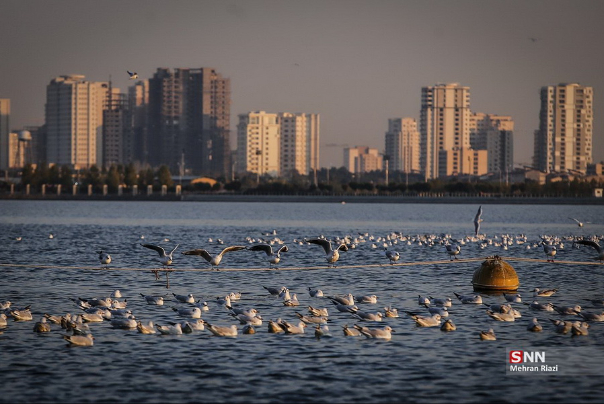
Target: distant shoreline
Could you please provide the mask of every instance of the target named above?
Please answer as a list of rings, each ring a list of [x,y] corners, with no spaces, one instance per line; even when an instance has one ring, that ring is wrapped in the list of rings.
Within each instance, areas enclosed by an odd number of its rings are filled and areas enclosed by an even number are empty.
[[[172,194],[162,195],[158,194],[151,195],[102,195],[98,194],[90,195],[70,195],[66,194],[60,195],[49,194],[45,195],[4,194],[0,195],[1,200],[72,201],[171,201],[202,202],[252,202],[260,203],[264,202],[277,203],[307,202],[312,203],[387,203],[410,204],[426,203],[455,204],[519,204],[542,205],[604,205],[604,198],[592,197],[577,198],[567,197],[507,197],[477,196],[410,196],[324,195],[255,195],[233,194],[188,194],[178,195]]]

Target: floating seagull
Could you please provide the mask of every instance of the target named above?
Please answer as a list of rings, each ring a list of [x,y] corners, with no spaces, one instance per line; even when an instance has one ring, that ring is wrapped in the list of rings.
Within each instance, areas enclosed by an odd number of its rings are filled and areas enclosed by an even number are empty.
[[[496,337],[493,329],[491,328],[487,331],[480,331],[479,335],[481,340],[496,340]]]
[[[379,298],[375,295],[368,295],[364,296],[359,296],[354,298],[354,300],[358,303],[369,303],[376,304],[378,299]]]
[[[580,305],[570,306],[565,306],[561,307],[556,305],[552,305],[555,311],[556,311],[560,314],[565,315],[576,315],[581,311],[581,307]]]
[[[360,310],[357,310],[351,309],[351,312],[354,317],[360,320],[365,321],[382,321],[383,315],[381,312],[369,313],[371,312],[364,312]]]
[[[106,266],[106,269],[109,264],[110,264],[112,259],[110,255],[100,250],[99,252],[98,250],[99,257],[98,257],[101,264]]]
[[[158,260],[164,267],[165,268],[171,265],[173,261],[173,252],[178,248],[179,244],[178,244],[171,250],[169,254],[166,254],[165,250],[161,247],[156,245],[150,244],[142,244],[140,245],[146,248],[152,249],[158,252],[159,256]]]
[[[267,290],[271,295],[276,296],[278,295],[286,289],[286,287],[284,286],[279,287],[281,288],[276,288],[263,286],[263,288]]]
[[[177,323],[173,325],[156,325],[157,330],[163,335],[179,335],[183,334],[182,329],[182,325],[179,323]]]
[[[75,346],[93,346],[94,341],[93,343],[94,337],[91,335],[62,335],[63,339],[70,343],[70,345]]]
[[[380,329],[378,328],[373,329],[355,324],[354,327],[363,335],[368,338],[380,339],[389,340],[391,339],[391,333],[395,331],[389,326],[386,326]]]
[[[347,336],[358,336],[362,335],[358,329],[356,328],[349,328],[348,325],[344,325],[343,327],[342,325],[344,335]]]
[[[572,322],[566,322],[566,321],[550,319],[550,321],[554,324],[555,328],[555,332],[561,334],[566,334],[571,330],[572,326]]]
[[[452,306],[452,299],[448,297],[446,298],[433,298],[432,296],[429,296],[431,300],[432,298],[432,304],[437,305],[435,306],[450,307]],[[427,304],[431,304],[429,300]]]
[[[327,325],[321,325],[317,324],[315,328],[315,336],[316,338],[327,337],[331,337],[331,334]]]
[[[458,260],[457,255],[459,255],[461,251],[461,247],[457,244],[446,244],[445,247],[446,248],[446,252],[450,255],[452,261],[453,259]]]
[[[133,72],[127,71],[128,75],[129,73],[129,78],[132,79],[136,79],[138,78],[138,74],[135,72]]]
[[[230,246],[225,248],[219,253],[213,256],[204,249],[197,249],[188,251],[181,253],[184,255],[195,255],[203,257],[212,267],[218,270],[217,266],[219,265],[222,260],[224,254],[235,251],[247,249],[245,246]]]
[[[522,302],[520,294],[511,295],[504,293],[503,292],[503,297],[509,302],[521,303]]]
[[[163,296],[157,296],[145,295],[141,293],[139,294],[146,300],[147,304],[152,305],[162,305],[164,304],[164,300]]]
[[[310,287],[308,287],[309,295],[312,297],[323,297],[324,295],[322,291],[323,290],[317,289],[313,289]]]
[[[533,317],[528,326],[527,329],[528,330],[532,332],[541,332],[543,328],[542,327],[539,323],[536,317]]]
[[[393,264],[400,259],[400,255],[397,251],[389,250],[388,251],[387,247],[384,247],[384,251],[385,255],[389,260],[391,264]]]
[[[515,317],[512,313],[508,312],[504,313],[499,312],[495,312],[491,310],[486,310],[486,313],[492,318],[498,321],[510,322],[515,321]]]
[[[542,304],[536,301],[531,302],[530,304],[526,303],[524,304],[529,305],[530,308],[534,310],[549,311],[554,311],[553,305],[550,303]]]
[[[326,308],[317,308],[310,306],[308,306],[308,310],[313,316],[322,317],[320,316],[328,317],[328,309]]]
[[[316,244],[322,246],[325,252],[327,262],[333,267],[335,267],[335,262],[337,262],[340,256],[339,251],[348,251],[348,246],[344,243],[339,244],[337,248],[335,249],[332,248],[332,242],[328,240],[324,239],[319,239],[315,239],[305,240],[309,243]]]
[[[326,324],[328,320],[327,317],[307,316],[304,315],[298,312],[296,312],[296,314],[300,320],[308,324]]]
[[[570,217],[568,218],[576,222],[578,226],[579,227],[583,227],[584,224],[580,221],[577,219]]]
[[[559,290],[557,289],[544,289],[542,290],[538,288],[534,288],[532,292],[534,297],[549,297],[556,293]]]
[[[426,327],[432,327],[441,325],[441,317],[438,313],[431,316],[425,316],[417,315],[411,312],[405,312],[411,316],[414,321],[415,321],[417,326]]]
[[[577,315],[588,321],[594,321],[599,322],[604,321],[604,312],[597,314],[599,313],[588,313],[578,312]]]
[[[431,307],[427,305],[425,305],[431,315],[438,314],[442,317],[448,317],[449,315],[448,310],[446,307],[442,306]]]
[[[483,220],[481,219],[482,211],[482,207],[480,206],[474,219],[475,236],[478,236],[480,228],[480,224]]]
[[[173,311],[177,312],[179,316],[184,317],[186,317],[196,319],[201,318],[201,309],[198,307],[181,307],[177,308],[173,307]]]
[[[456,330],[456,326],[451,319],[447,319],[442,325],[440,329],[443,331],[447,332]]]
[[[459,300],[464,304],[481,304],[483,303],[482,298],[480,295],[461,295],[459,294],[454,292],[454,293]]]
[[[247,248],[251,251],[261,251],[265,252],[269,262],[269,269],[271,265],[275,265],[279,263],[281,258],[280,254],[283,252],[288,252],[289,250],[286,245],[283,245],[277,250],[275,252],[270,244],[259,244]]]
[[[177,300],[182,303],[194,303],[195,301],[193,294],[190,293],[186,295],[180,295],[173,293],[173,295],[175,298]]]
[[[598,253],[598,255],[595,259],[599,260],[602,264],[604,261],[604,249],[598,244],[600,243],[590,240],[577,240],[572,243],[574,244],[580,244],[590,246],[594,248]]]
[[[49,332],[51,331],[51,327],[49,323],[47,323],[47,321],[46,317],[42,317],[39,321],[35,323],[33,330],[35,332],[42,333]]]
[[[212,334],[216,336],[231,337],[236,337],[238,333],[237,327],[236,325],[226,326],[220,326],[211,324],[207,322],[204,322],[206,327]]]
[[[588,335],[588,328],[590,327],[588,323],[576,321],[572,323],[571,333],[576,336],[581,335]]]
[[[140,321],[138,321],[137,324],[137,330],[139,333],[146,334],[155,334],[156,330],[154,326],[152,321],[148,321],[150,322],[146,324],[144,324]]]
[[[384,307],[384,316],[386,317],[393,318],[397,318],[399,317],[398,310],[395,308],[393,308],[390,306],[386,307]]]
[[[299,322],[298,325],[294,325],[286,321],[282,321],[278,323],[285,332],[287,334],[304,334],[304,330],[307,326],[307,324],[302,321]]]

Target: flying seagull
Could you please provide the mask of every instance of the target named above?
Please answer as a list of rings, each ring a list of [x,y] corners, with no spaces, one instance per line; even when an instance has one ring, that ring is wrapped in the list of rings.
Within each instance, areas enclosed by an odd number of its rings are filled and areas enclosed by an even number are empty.
[[[287,245],[282,245],[278,250],[274,251],[271,245],[263,243],[265,244],[258,244],[247,248],[252,251],[263,251],[265,252],[269,262],[269,268],[273,264],[277,265],[280,261],[280,256],[281,252],[289,252]]]
[[[481,219],[482,211],[482,207],[480,206],[474,219],[475,235],[476,236],[478,236],[480,228],[480,222],[484,221]]]
[[[604,249],[598,244],[600,243],[590,240],[578,240],[573,242],[575,243],[573,244],[580,244],[587,245],[592,247],[598,252],[598,256],[595,258],[598,259],[602,264],[604,261]]]
[[[111,263],[111,259],[112,260],[110,255],[100,250],[99,252],[98,250],[99,257],[98,257],[101,264],[101,265],[105,265],[106,267]]]
[[[136,79],[138,78],[138,74],[135,72],[127,71],[128,75],[129,73],[130,79]]]
[[[225,248],[219,253],[214,256],[213,257],[210,253],[203,249],[197,249],[188,251],[181,253],[184,255],[195,255],[203,257],[213,268],[216,268],[220,263],[225,253],[246,249],[246,246],[230,246]]]
[[[339,252],[340,250],[344,251],[348,251],[348,247],[344,243],[340,244],[337,248],[333,249],[331,241],[325,239],[321,239],[317,238],[318,239],[313,239],[305,240],[309,243],[316,244],[322,246],[325,252],[327,261],[331,266],[335,267],[335,263],[339,258]]]
[[[172,255],[174,251],[178,248],[179,244],[177,244],[167,255],[165,250],[161,247],[156,245],[150,244],[141,244],[141,246],[157,251],[159,255],[158,259],[163,266],[167,267],[172,264],[173,259]]]
[[[579,227],[583,227],[584,223],[580,221],[577,219],[570,217],[568,218],[576,222],[578,226]]]

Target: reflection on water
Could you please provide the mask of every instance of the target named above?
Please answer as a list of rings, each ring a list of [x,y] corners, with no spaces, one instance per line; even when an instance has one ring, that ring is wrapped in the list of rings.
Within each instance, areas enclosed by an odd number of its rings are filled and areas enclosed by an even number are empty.
[[[140,246],[141,241],[160,244],[167,249],[179,244],[173,268],[204,268],[208,265],[199,257],[180,255],[188,249],[204,248],[215,254],[226,245],[249,245],[246,237],[283,240],[291,250],[283,254],[280,268],[324,266],[322,247],[294,242],[323,234],[329,238],[363,235],[365,241],[341,255],[340,268],[305,271],[251,271],[176,272],[171,275],[169,290],[148,271],[96,271],[61,268],[1,267],[0,301],[10,300],[17,308],[30,304],[36,320],[45,313],[62,314],[80,311],[70,298],[104,297],[119,288],[138,319],[161,324],[181,320],[171,308],[180,305],[171,300],[163,306],[149,306],[139,294],[193,294],[212,308],[202,318],[219,326],[238,323],[214,299],[231,291],[244,293],[238,305],[256,307],[265,321],[253,335],[239,335],[236,339],[215,337],[206,331],[180,336],[141,335],[135,331],[113,330],[108,322],[89,325],[96,337],[93,348],[67,348],[60,336],[64,331],[54,324],[52,333],[39,336],[32,331],[33,322],[10,322],[0,337],[0,370],[4,378],[2,402],[284,402],[391,402],[405,399],[420,402],[551,401],[598,402],[603,392],[598,372],[568,379],[552,376],[506,376],[506,348],[568,351],[568,366],[578,366],[587,358],[602,358],[604,323],[591,323],[589,336],[556,335],[551,319],[569,319],[556,313],[533,312],[522,304],[514,304],[523,317],[512,323],[495,322],[486,315],[484,306],[458,304],[454,293],[472,294],[471,277],[480,262],[400,266],[386,265],[380,238],[397,231],[415,240],[388,247],[401,252],[401,262],[414,263],[448,259],[441,245],[419,245],[417,235],[448,234],[460,240],[474,231],[472,221],[478,205],[250,203],[0,201],[0,263],[35,264],[61,267],[98,265],[96,250],[103,249],[113,256],[113,268],[156,268],[155,253]],[[482,250],[477,242],[464,243],[460,258],[484,257],[496,254],[506,257],[546,258],[538,244],[541,235],[574,236],[604,234],[599,206],[484,205],[481,231],[493,242]],[[530,302],[533,287],[557,287],[560,292],[549,298],[539,298],[562,306],[580,304],[586,312],[602,312],[602,306],[590,301],[603,298],[601,266],[512,261],[518,274],[523,301]],[[390,325],[396,330],[390,342],[343,336],[342,326],[358,322],[350,314],[337,312],[329,300],[309,297],[308,287],[320,288],[327,294],[378,295],[378,305],[359,305],[363,311],[378,311],[391,304],[402,316],[367,325],[371,327]],[[332,338],[315,339],[311,326],[304,335],[268,334],[266,322],[280,318],[297,324],[296,312],[307,314],[307,306],[328,307]],[[446,334],[437,328],[418,328],[404,311],[428,312],[417,304],[417,295],[454,298],[450,316],[458,330]],[[267,265],[263,253],[242,251],[225,254],[224,265],[230,268],[260,268]],[[573,249],[570,241],[562,242],[556,260],[585,261],[596,255],[590,248]],[[262,287],[284,285],[297,294],[300,307],[286,307]],[[526,234],[528,243],[497,246],[503,235],[516,236]],[[545,328],[541,333],[529,333],[525,327],[534,315]],[[479,341],[479,330],[495,329],[497,341]],[[345,265],[384,263],[383,267],[349,268]],[[484,295],[487,303],[503,302],[503,297]],[[587,224],[581,229],[568,217],[576,217]]]

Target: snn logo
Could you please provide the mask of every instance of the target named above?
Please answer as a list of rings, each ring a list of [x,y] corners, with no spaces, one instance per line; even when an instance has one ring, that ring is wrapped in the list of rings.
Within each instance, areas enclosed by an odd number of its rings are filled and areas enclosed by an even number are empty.
[[[509,363],[521,363],[532,362],[530,363],[539,362],[545,362],[545,352],[535,352],[531,351],[531,352],[519,350],[514,350],[509,352]]]

